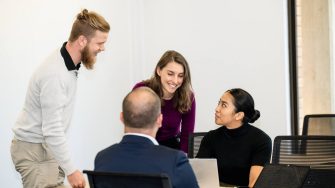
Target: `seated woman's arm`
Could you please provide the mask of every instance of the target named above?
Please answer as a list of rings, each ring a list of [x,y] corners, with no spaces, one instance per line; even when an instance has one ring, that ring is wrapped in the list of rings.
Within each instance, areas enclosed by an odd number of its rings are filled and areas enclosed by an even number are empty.
[[[253,187],[263,168],[263,167],[265,164],[270,162],[272,147],[272,142],[270,137],[264,133],[263,134],[259,134],[257,137],[259,140],[256,142],[255,149],[253,152],[252,160],[252,164],[250,169],[249,178],[249,187]]]
[[[251,166],[250,170],[249,179],[249,183],[248,187],[253,187],[262,170],[263,168],[263,166],[258,166],[254,165],[256,166]]]

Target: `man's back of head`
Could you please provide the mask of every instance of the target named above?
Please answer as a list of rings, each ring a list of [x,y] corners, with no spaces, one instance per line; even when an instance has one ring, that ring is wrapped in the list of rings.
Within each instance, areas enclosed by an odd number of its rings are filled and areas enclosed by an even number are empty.
[[[147,87],[140,87],[130,92],[124,99],[122,105],[123,117],[123,121],[126,127],[138,129],[149,129],[154,128],[157,123],[158,116],[161,116],[161,103],[159,98],[154,91]]]
[[[195,175],[189,163],[185,154],[181,151],[157,145],[158,143],[154,138],[156,133],[162,122],[161,105],[160,99],[153,90],[147,87],[139,87],[130,92],[123,100],[121,119],[125,126],[125,132],[127,133],[120,142],[109,147],[99,152],[95,159],[95,171],[101,171],[124,172],[155,174],[165,174],[169,176],[173,187],[180,188],[196,188],[198,187]]]

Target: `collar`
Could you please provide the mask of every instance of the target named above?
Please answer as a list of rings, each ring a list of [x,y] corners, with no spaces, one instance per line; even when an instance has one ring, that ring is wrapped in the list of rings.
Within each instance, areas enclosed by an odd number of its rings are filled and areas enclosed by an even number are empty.
[[[159,144],[156,140],[156,139],[148,135],[139,133],[126,133],[123,135],[133,135],[138,136],[145,137],[152,141],[154,145],[159,145]]]
[[[75,70],[79,70],[81,63],[78,63],[76,67],[72,59],[65,46],[66,46],[67,42],[64,42],[62,48],[60,50],[62,56],[64,60],[66,66],[69,72],[70,71]]]
[[[231,137],[238,137],[247,133],[251,125],[247,123],[242,124],[240,127],[233,129],[228,129],[227,127],[223,126],[222,127],[223,132],[227,135]]]

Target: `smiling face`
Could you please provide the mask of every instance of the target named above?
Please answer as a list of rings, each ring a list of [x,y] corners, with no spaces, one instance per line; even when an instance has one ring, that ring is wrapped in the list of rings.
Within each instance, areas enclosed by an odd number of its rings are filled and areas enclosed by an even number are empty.
[[[233,128],[237,128],[242,125],[242,121],[244,114],[243,112],[235,112],[234,99],[232,95],[228,92],[225,92],[223,96],[221,97],[215,110],[215,122],[217,125],[221,125],[225,126],[230,129]]]
[[[157,73],[160,77],[160,80],[162,85],[163,93],[163,99],[171,99],[178,88],[182,85],[184,78],[184,69],[182,65],[173,61],[171,62],[169,62],[166,66],[161,69],[162,68],[157,68]]]
[[[89,69],[93,69],[93,67],[96,61],[96,57],[98,53],[105,50],[105,46],[104,45],[107,40],[108,36],[108,33],[97,30],[94,36],[95,37],[92,37],[84,48],[81,53],[82,61],[86,68]]]

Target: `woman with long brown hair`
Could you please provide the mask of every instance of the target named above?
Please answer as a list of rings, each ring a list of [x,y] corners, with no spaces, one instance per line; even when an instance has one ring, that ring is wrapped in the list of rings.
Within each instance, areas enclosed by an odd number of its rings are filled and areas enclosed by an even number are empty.
[[[157,134],[156,138],[160,145],[164,145],[172,148],[179,149],[187,153],[188,151],[188,135],[194,131],[196,104],[194,94],[192,88],[190,71],[189,66],[185,58],[179,53],[170,49],[169,51],[165,52],[158,62],[154,71],[153,76],[149,79],[136,84],[134,88],[142,87],[145,86],[150,88],[156,92],[162,101],[162,108],[163,120],[162,125]]]

